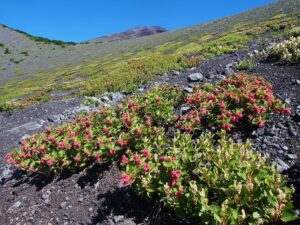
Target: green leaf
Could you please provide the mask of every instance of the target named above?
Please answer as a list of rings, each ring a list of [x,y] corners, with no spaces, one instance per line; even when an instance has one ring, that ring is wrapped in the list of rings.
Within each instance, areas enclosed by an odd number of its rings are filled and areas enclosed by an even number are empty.
[[[261,217],[259,213],[258,212],[254,212],[252,215],[254,219],[257,219]]]
[[[282,214],[281,220],[284,222],[287,222],[292,221],[297,219],[298,217],[295,211],[291,209],[287,209],[283,211]]]

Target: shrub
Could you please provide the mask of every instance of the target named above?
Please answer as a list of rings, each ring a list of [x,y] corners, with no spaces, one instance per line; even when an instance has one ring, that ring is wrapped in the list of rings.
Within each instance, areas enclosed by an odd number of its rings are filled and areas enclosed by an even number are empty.
[[[122,167],[121,184],[126,185],[131,185],[138,194],[161,201],[176,212],[177,216],[191,215],[197,217],[202,221],[214,224],[262,224],[268,221],[274,221],[280,218],[284,220],[293,219],[286,216],[291,214],[290,210],[292,206],[289,202],[293,190],[285,186],[284,178],[279,175],[274,166],[269,166],[262,157],[252,152],[250,143],[236,144],[227,138],[224,130],[219,135],[204,134],[197,138],[196,132],[192,134],[182,132],[178,124],[188,121],[178,117],[179,110],[185,101],[197,109],[202,103],[198,98],[200,93],[206,93],[207,109],[209,105],[218,102],[213,100],[222,99],[228,110],[237,113],[243,108],[243,117],[247,115],[257,115],[258,111],[263,118],[269,113],[276,112],[289,112],[280,101],[275,99],[271,91],[271,86],[261,78],[241,74],[225,80],[215,85],[205,85],[202,90],[196,90],[195,94],[186,96],[181,89],[169,86],[164,86],[153,89],[140,96],[132,96],[124,100],[114,108],[102,108],[97,112],[92,112],[84,116],[78,117],[74,122],[55,128],[49,129],[22,142],[22,146],[8,154],[7,162],[16,165],[26,171],[42,173],[57,172],[63,170],[77,170],[95,161],[118,162]],[[211,116],[207,124],[220,125],[216,107],[206,114]],[[259,99],[253,101],[258,107],[249,107],[250,102],[244,93]],[[236,101],[238,95],[241,101],[240,106]],[[191,132],[202,127],[191,127]],[[266,110],[261,109],[267,103]],[[217,143],[218,135],[222,138]]]
[[[201,135],[196,142],[192,139],[191,135],[176,133],[174,138],[170,142],[165,134],[161,129],[155,138],[144,142],[139,151],[135,153],[129,150],[122,158],[122,164],[125,168],[122,175],[122,185],[130,185],[141,195],[160,200],[175,210],[178,217],[191,216],[199,217],[204,224],[264,224],[271,221],[277,221],[280,217],[284,220],[288,220],[292,206],[290,200],[293,191],[285,186],[284,178],[279,175],[275,166],[269,166],[264,159],[252,151],[250,142],[244,145],[234,143],[223,134],[216,148],[214,138],[210,133]]]
[[[300,27],[298,26],[299,27],[294,27],[285,32],[286,35],[290,37],[292,36],[293,37],[299,37],[300,35]]]
[[[190,105],[191,110],[186,114],[180,117],[176,126],[180,129],[190,132],[196,129],[202,129],[208,127],[214,127],[223,129],[229,131],[233,128],[241,125],[244,127],[251,125],[264,126],[269,114],[273,112],[287,114],[288,116],[291,112],[282,102],[273,95],[272,86],[263,78],[255,76],[248,76],[244,74],[237,74],[220,82],[215,85],[211,84],[207,84],[201,87],[194,87],[195,93],[187,96],[185,100],[185,103]]]
[[[292,37],[287,40],[283,41],[280,43],[274,45],[270,48],[262,52],[261,55],[264,59],[271,61],[278,61],[282,63],[299,63],[300,61],[300,37]]]
[[[10,54],[10,50],[7,48],[6,47],[4,54]]]
[[[237,65],[235,65],[237,69],[241,71],[244,70],[248,70],[253,68],[254,66],[254,62],[253,58],[246,58],[242,60],[237,63],[235,64]]]

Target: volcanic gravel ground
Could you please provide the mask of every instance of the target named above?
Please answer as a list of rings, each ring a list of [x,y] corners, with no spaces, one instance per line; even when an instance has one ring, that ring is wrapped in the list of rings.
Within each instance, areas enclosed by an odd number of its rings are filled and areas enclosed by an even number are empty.
[[[71,174],[60,174],[55,177],[49,177],[37,175],[29,176],[14,168],[9,169],[5,168],[2,172],[0,187],[0,224],[102,224],[106,225],[163,224],[173,225],[178,224],[198,224],[191,220],[175,221],[174,217],[157,203],[148,202],[136,196],[130,188],[123,188],[119,186],[119,174],[118,166],[100,165],[95,164],[80,172]],[[271,163],[277,163],[280,170],[288,176],[290,184],[295,186],[294,204],[296,209],[300,209],[300,165],[299,161],[300,143],[300,118],[295,115],[289,117],[273,115],[266,127],[253,130],[236,129],[231,136],[237,141],[243,141],[248,138],[252,139],[256,149],[268,157]],[[141,87],[140,92],[163,83],[169,83],[184,87],[186,91],[191,91],[190,87],[194,85],[200,85],[205,82],[215,82],[234,72],[233,63],[244,56],[247,52],[236,52],[231,54],[220,56],[202,63],[199,67],[190,69],[184,72],[176,72],[159,77],[149,85]],[[0,148],[3,154],[8,152],[10,147],[16,147],[21,137],[25,134],[31,134],[45,127],[40,125],[35,129],[24,130],[22,125],[31,121],[37,121],[45,118],[45,110],[52,115],[56,113],[61,113],[66,109],[79,105],[79,101],[73,100],[76,102],[62,104],[61,108],[49,107],[52,103],[48,103],[35,106],[35,110],[27,109],[9,114],[0,114],[1,125],[0,140]],[[269,63],[256,63],[256,66],[250,72],[264,77],[273,84],[275,94],[287,103],[295,113],[300,104],[300,65],[280,65]],[[188,82],[187,75],[202,72],[203,77],[198,82]],[[293,225],[300,224],[300,220],[289,223]],[[22,126],[19,130],[13,128]],[[8,129],[12,132],[7,134]],[[61,121],[68,121],[63,118]]]

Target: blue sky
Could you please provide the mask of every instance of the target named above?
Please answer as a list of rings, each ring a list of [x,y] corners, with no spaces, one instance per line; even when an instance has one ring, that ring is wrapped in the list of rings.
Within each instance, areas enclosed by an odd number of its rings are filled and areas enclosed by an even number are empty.
[[[55,39],[67,41],[85,41],[97,37],[126,30],[138,26],[145,26],[156,25],[164,27],[171,30],[197,24],[226,16],[231,15],[272,2],[274,0],[187,0],[182,1],[176,0],[79,0],[2,0],[0,6],[0,22],[8,26],[19,29],[34,35]]]

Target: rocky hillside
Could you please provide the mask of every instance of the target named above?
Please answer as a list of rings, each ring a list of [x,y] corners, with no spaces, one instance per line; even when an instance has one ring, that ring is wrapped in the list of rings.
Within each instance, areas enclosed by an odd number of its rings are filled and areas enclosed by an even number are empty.
[[[199,224],[243,224],[296,225],[300,223],[300,61],[300,2],[296,0],[280,0],[263,7],[230,17],[176,31],[169,31],[142,37],[137,37],[129,32],[87,43],[68,43],[37,37],[0,25],[0,65],[2,69],[0,90],[0,224],[55,224],[112,225],[161,224],[172,225]]]
[[[139,84],[153,79],[153,74],[162,74],[174,69],[181,70],[189,66],[195,66],[205,59],[222,54],[245,48],[248,41],[267,33],[271,35],[278,36],[299,23],[299,15],[300,3],[296,0],[280,0],[268,5],[233,16],[179,30],[165,32],[153,35],[124,40],[110,42],[70,43],[49,40],[44,38],[34,37],[21,31],[0,25],[0,52],[1,56],[0,67],[0,105],[7,104],[13,107],[22,107],[34,104],[36,102],[47,101],[58,95],[68,96],[73,94],[86,95],[100,94],[106,91],[117,90],[134,89]]]
[[[168,31],[167,30],[161,27],[157,26],[141,26],[126,31],[114,34],[107,36],[102,37],[93,39],[88,42],[102,42],[100,43],[107,42],[120,41],[125,40],[148,36],[164,32]]]

